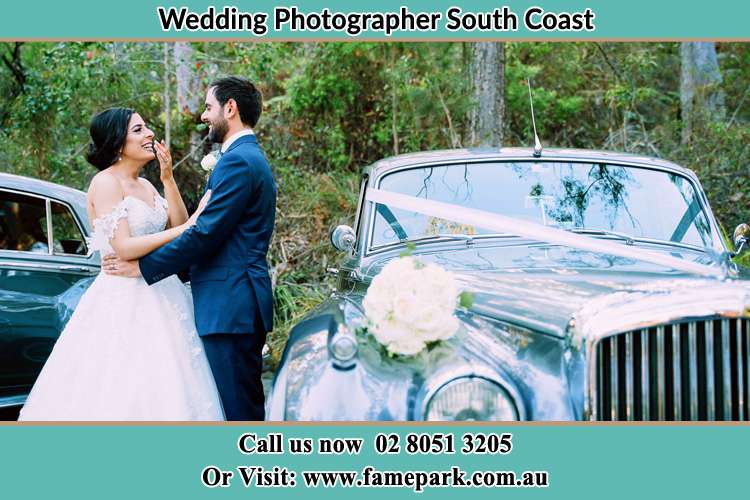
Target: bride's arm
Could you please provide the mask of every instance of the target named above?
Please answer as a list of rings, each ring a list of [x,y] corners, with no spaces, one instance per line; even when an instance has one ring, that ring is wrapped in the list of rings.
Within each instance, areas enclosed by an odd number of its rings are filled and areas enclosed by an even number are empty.
[[[168,213],[169,227],[176,227],[184,223],[188,220],[188,213],[176,183],[173,176],[171,154],[163,143],[154,142],[155,152],[160,165],[160,179],[164,187],[165,197],[168,203]]]
[[[131,236],[128,223],[125,217],[117,225],[110,243],[117,256],[124,260],[131,260],[139,258],[151,252],[175,239],[194,223],[195,219],[190,219],[179,225],[161,232],[140,236]],[[96,217],[102,217],[111,213],[123,199],[123,193],[118,181],[108,176],[98,176],[92,183],[89,195],[93,203]],[[196,212],[196,217],[200,212]]]

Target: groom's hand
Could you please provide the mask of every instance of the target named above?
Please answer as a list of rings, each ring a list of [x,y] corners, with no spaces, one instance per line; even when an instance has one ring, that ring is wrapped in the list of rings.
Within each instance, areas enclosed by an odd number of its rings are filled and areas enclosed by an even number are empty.
[[[105,273],[109,275],[134,278],[141,276],[140,268],[138,264],[138,260],[126,261],[121,259],[115,254],[110,254],[103,257],[102,262],[102,268]]]

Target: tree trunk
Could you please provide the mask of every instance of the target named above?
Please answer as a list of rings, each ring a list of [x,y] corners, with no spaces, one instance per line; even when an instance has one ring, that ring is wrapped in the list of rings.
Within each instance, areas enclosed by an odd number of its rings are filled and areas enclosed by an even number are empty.
[[[183,42],[178,42],[174,44],[174,52],[173,57],[175,66],[176,82],[176,97],[179,109],[182,113],[194,115],[199,109],[202,98],[200,87],[201,83],[199,75],[196,69],[196,63],[194,59],[193,48],[189,43]]]
[[[195,60],[193,46],[189,43],[177,41],[174,45],[174,52],[173,56],[175,68],[176,82],[176,96],[178,107],[184,118],[195,124],[200,123],[201,106],[204,96],[201,86],[201,81],[198,64]],[[202,141],[200,133],[193,126],[190,130],[189,143],[189,151],[193,153],[192,157],[197,161],[202,157],[203,153],[201,146]]]
[[[721,88],[722,78],[717,58],[715,42],[683,42],[680,49],[681,61],[681,76],[680,89],[681,113],[683,125],[682,134],[682,143],[689,143],[696,125],[703,122],[722,120],[725,115],[725,94]]]
[[[9,46],[7,52],[2,54],[0,59],[12,74],[14,79],[14,83],[9,85],[10,88],[3,102],[0,106],[0,127],[6,127],[6,121],[10,115],[10,111],[14,101],[24,91],[26,80],[26,70],[22,64],[21,53],[21,48],[24,42],[15,42],[12,51]]]
[[[164,139],[168,150],[171,146],[171,109],[170,86],[169,46],[169,43],[164,42],[163,47],[163,105],[165,117],[165,135]]]
[[[504,43],[492,42],[472,43],[470,67],[471,82],[474,99],[474,105],[469,112],[469,144],[473,146],[502,146],[505,104],[504,97]]]

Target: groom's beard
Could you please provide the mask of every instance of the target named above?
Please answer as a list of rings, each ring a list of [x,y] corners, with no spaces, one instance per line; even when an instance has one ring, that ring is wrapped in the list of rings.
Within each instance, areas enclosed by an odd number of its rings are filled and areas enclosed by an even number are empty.
[[[208,140],[212,143],[223,143],[226,135],[228,131],[228,124],[227,120],[223,119],[211,124],[211,129],[208,136]]]

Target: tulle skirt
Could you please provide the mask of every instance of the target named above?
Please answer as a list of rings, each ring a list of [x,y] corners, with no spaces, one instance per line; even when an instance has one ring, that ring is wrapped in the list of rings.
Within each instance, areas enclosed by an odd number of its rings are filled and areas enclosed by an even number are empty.
[[[100,274],[82,297],[41,372],[20,414],[19,420],[36,421],[204,421],[224,419],[220,400],[201,340],[196,332],[190,292],[175,275],[150,286],[141,278],[124,278]]]

